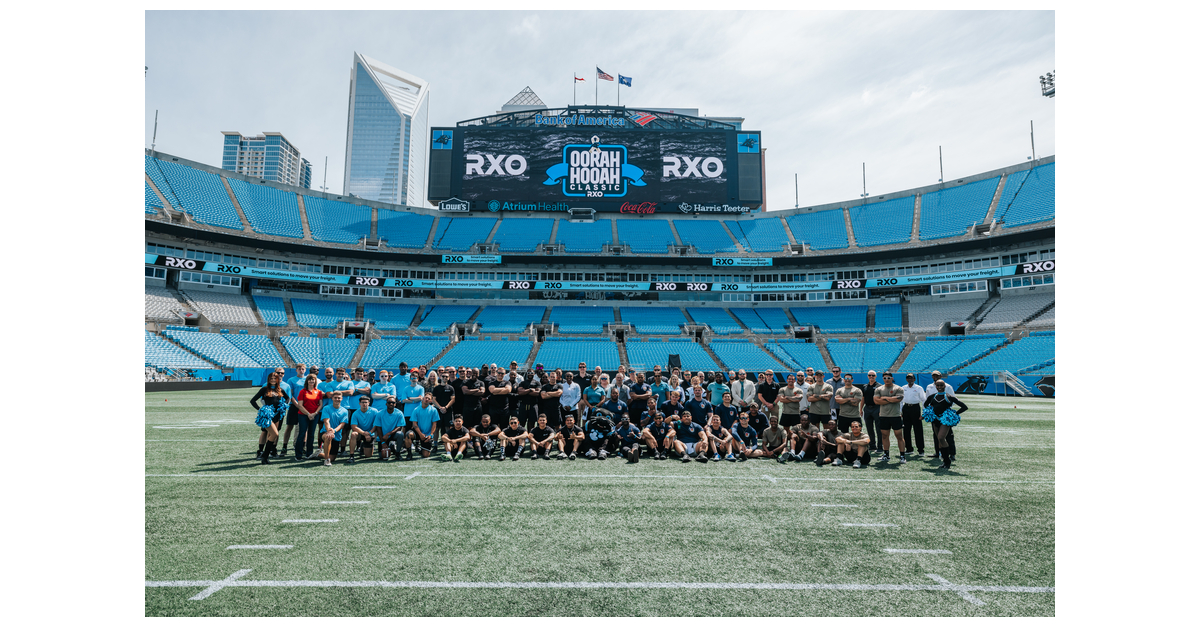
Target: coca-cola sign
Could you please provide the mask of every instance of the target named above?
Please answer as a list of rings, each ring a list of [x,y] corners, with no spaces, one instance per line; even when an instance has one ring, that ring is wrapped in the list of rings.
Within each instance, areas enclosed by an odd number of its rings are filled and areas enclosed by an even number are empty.
[[[653,214],[657,212],[659,202],[652,202],[630,203],[626,202],[621,204],[618,212],[628,214]]]

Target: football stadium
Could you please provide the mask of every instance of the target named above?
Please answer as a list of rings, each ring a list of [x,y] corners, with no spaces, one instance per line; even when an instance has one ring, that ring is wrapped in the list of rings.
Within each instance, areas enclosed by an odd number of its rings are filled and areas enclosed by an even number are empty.
[[[278,132],[256,139],[226,133],[225,163],[203,163],[150,148],[145,155],[145,613],[154,616],[1054,616],[1055,158],[1049,155],[930,185],[824,204],[765,211],[764,152],[772,137],[749,121],[630,106],[574,105],[550,109],[528,88],[497,111],[443,126],[429,125],[419,79],[356,53],[347,144],[348,183],[342,195],[310,188],[307,160],[281,165],[289,144]],[[358,126],[356,110],[395,113],[407,130],[400,174],[362,165],[393,148]]]

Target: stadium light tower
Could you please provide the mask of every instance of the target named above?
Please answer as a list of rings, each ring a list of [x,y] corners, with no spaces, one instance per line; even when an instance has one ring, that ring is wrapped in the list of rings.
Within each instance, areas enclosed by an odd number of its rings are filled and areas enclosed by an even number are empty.
[[[860,196],[861,198],[865,198],[869,195],[866,190],[865,179],[865,161],[863,164],[863,168],[862,172],[863,176],[863,192]]]
[[[1051,98],[1055,97],[1055,74],[1053,70],[1044,75],[1039,77],[1043,96]]]

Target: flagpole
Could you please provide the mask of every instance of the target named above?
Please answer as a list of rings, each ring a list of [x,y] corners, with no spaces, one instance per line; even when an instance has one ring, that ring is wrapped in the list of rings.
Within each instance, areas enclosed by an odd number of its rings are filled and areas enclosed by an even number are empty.
[[[577,87],[577,77],[573,72],[573,105],[577,104],[577,98],[576,94],[577,90],[576,85]]]
[[[596,75],[595,84],[596,82],[595,91],[595,106],[598,106],[598,93],[599,71],[598,64],[596,67]]]
[[[618,72],[617,91],[617,105],[619,108],[620,104],[619,94],[620,80],[620,75]]]

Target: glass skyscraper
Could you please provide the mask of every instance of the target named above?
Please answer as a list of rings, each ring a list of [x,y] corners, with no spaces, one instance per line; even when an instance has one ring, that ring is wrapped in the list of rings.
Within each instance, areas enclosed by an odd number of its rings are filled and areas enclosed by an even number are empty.
[[[429,84],[424,80],[359,54],[355,53],[351,75],[343,193],[370,200],[421,207],[429,206],[425,192],[426,181],[425,176],[429,134],[428,111]]]
[[[225,131],[222,159],[222,169],[289,185],[310,188],[311,178],[311,164],[305,159],[301,158],[299,150],[278,132],[269,132],[256,136],[243,136],[239,132]]]

